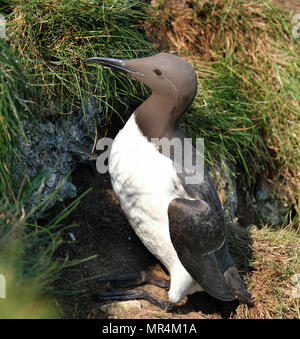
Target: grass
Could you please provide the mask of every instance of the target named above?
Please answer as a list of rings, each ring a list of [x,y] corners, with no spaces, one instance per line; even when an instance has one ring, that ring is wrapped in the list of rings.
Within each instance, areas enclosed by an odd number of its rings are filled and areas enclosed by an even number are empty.
[[[240,82],[232,72],[227,68],[224,62],[210,69],[209,76],[207,72],[209,65],[200,64],[196,66],[199,82],[197,94],[193,105],[184,117],[182,124],[188,135],[204,138],[206,143],[207,159],[212,166],[216,158],[225,165],[224,158],[237,165],[242,165],[244,172],[246,172],[250,184],[258,171],[262,169],[265,162],[271,159],[265,147],[261,137],[258,124],[251,119],[255,114],[255,109],[241,89]]]
[[[0,272],[6,279],[6,299],[0,300],[0,318],[44,318],[55,317],[57,312],[55,304],[48,298],[52,294],[51,285],[63,269],[72,263],[55,260],[54,252],[62,242],[61,235],[65,228],[62,221],[79,203],[80,197],[47,224],[43,226],[31,218],[35,210],[41,208],[52,196],[48,196],[44,201],[36,200],[32,209],[25,211],[25,206],[47,176],[47,172],[41,172],[36,177],[28,179],[19,167],[20,143],[20,137],[24,135],[21,119],[33,119],[33,101],[37,94],[35,90],[29,83],[17,57],[12,52],[5,40],[0,39],[0,136],[0,155],[1,159],[0,166]]]
[[[128,101],[128,97],[132,100],[136,97],[138,88],[129,78],[121,74],[116,74],[87,62],[87,58],[94,56],[105,56],[123,58],[132,58],[151,53],[150,45],[145,39],[139,26],[139,20],[145,19],[144,4],[138,1],[115,1],[111,0],[99,1],[66,0],[58,1],[34,0],[29,2],[22,0],[11,1],[12,11],[8,19],[9,23],[8,27],[10,44],[13,49],[18,55],[24,65],[32,67],[30,81],[40,87],[44,97],[44,105],[48,106],[48,102],[55,98],[55,102],[60,101],[56,110],[61,113],[64,106],[67,111],[71,108],[72,104],[84,107],[84,103],[91,95],[99,101],[102,108],[102,118],[110,118],[113,113],[119,114],[115,107]]]
[[[151,8],[151,14],[157,18],[157,24],[144,23],[148,37],[154,44],[162,49],[175,52],[193,63],[197,71],[200,84],[197,97],[183,125],[195,138],[200,134],[205,136],[208,158],[212,159],[216,155],[226,158],[240,165],[247,174],[249,183],[255,181],[256,173],[264,172],[273,184],[275,193],[293,205],[299,215],[299,188],[300,150],[299,146],[300,86],[299,80],[300,48],[299,39],[294,39],[291,33],[292,29],[291,18],[288,12],[273,6],[269,1],[243,1],[233,0],[225,2],[217,0],[200,2],[191,0],[185,2],[173,1],[159,1]],[[300,223],[298,218],[295,225]]]
[[[2,199],[0,202],[1,211],[0,218],[0,271],[6,280],[6,299],[0,301],[0,318],[48,318],[56,317],[58,313],[58,309],[55,305],[55,298],[57,294],[63,292],[58,289],[54,290],[52,286],[54,282],[59,278],[63,270],[67,270],[71,267],[92,258],[85,258],[81,260],[71,261],[66,258],[61,260],[55,256],[55,252],[63,242],[62,236],[63,232],[74,225],[65,226],[63,221],[73,209],[77,207],[81,198],[80,196],[72,203],[45,225],[41,225],[38,221],[30,219],[30,215],[34,214],[32,209],[26,213],[24,207],[25,200],[31,198],[31,194],[26,193],[13,204],[9,204],[7,200]],[[46,200],[36,203],[35,209],[44,205],[51,196],[49,196]],[[33,183],[29,180],[28,185]]]
[[[296,274],[300,272],[300,236],[298,232],[290,226],[276,230],[267,226],[260,228],[253,226],[248,230],[238,228],[232,229],[230,233],[230,239],[231,249],[239,267],[244,273],[244,279],[251,293],[252,298],[254,302],[254,307],[249,309],[246,305],[240,305],[232,317],[237,318],[286,318],[300,318],[300,306],[299,299],[293,297],[292,290],[296,284],[292,282],[292,277]],[[241,257],[241,253],[246,254]]]
[[[29,85],[24,76],[24,73],[18,62],[8,46],[3,39],[0,39],[0,110],[1,114],[0,119],[0,144],[1,142],[0,153],[1,157],[0,170],[1,187],[0,194],[1,199],[10,196],[15,200],[14,192],[13,188],[10,184],[8,178],[12,175],[16,175],[16,172],[12,173],[17,154],[14,149],[18,144],[19,136],[23,134],[22,125],[20,120],[21,114],[18,112],[22,112],[23,118],[29,118],[31,102],[25,99],[31,90]]]

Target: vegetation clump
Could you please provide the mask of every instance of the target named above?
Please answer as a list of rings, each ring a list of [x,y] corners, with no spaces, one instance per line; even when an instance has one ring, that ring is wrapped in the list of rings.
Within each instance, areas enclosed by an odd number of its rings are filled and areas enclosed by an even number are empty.
[[[211,157],[215,153],[240,164],[248,175],[249,181],[255,180],[257,174],[264,172],[274,187],[274,191],[283,199],[290,202],[299,214],[300,150],[299,146],[300,88],[299,78],[300,60],[300,42],[292,34],[291,14],[285,9],[276,7],[268,1],[237,1],[209,0],[205,1],[185,0],[187,1],[166,0],[162,1],[152,1],[151,14],[157,20],[155,25],[148,21],[144,22],[145,30],[149,38],[158,48],[177,53],[194,63],[199,79],[199,89],[195,102],[184,122],[184,127],[197,136],[205,136]],[[300,224],[298,216],[296,223]]]

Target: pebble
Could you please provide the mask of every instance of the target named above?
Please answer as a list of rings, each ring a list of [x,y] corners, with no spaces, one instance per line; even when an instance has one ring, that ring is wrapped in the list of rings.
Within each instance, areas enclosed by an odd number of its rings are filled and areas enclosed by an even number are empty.
[[[116,315],[125,311],[134,310],[140,311],[142,308],[141,304],[139,301],[135,300],[130,300],[128,301],[112,302],[112,303],[101,305],[100,309],[107,314],[112,315]]]

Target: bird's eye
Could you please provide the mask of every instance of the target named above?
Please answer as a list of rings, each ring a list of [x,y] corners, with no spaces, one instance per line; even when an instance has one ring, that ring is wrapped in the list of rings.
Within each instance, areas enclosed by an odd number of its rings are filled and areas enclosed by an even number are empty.
[[[154,69],[153,71],[155,75],[160,76],[162,75],[162,72],[158,69]]]

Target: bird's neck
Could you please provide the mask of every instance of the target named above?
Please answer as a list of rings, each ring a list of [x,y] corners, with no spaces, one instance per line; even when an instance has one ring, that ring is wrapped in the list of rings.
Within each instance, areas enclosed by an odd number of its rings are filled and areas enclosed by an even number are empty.
[[[168,97],[153,93],[146,101],[137,108],[135,112],[136,122],[144,136],[148,138],[160,138],[168,136],[175,127],[180,116],[177,111],[177,96],[172,96]]]

